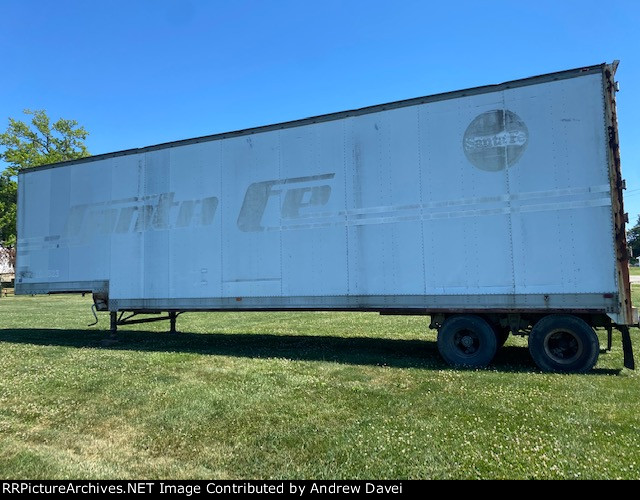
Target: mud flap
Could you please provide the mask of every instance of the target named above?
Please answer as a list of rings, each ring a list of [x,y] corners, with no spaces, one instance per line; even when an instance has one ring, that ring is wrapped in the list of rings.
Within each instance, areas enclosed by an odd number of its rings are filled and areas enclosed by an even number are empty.
[[[622,340],[624,360],[624,367],[631,370],[635,370],[635,365],[629,329],[627,326],[620,326],[619,329],[622,335]]]

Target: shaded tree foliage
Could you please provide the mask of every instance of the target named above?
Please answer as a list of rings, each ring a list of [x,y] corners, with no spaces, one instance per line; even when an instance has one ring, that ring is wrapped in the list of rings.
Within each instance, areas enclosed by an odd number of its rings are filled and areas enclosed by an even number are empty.
[[[9,164],[0,175],[0,242],[10,247],[16,244],[16,209],[17,189],[16,174],[27,168],[90,156],[84,142],[89,133],[74,120],[60,119],[52,123],[45,110],[24,110],[25,114],[31,116],[30,124],[10,117],[8,129],[0,135],[0,144],[4,149],[0,154],[0,159]]]
[[[0,244],[11,246],[15,244],[16,232],[16,211],[17,183],[4,173],[0,175]]]
[[[640,214],[637,221],[636,225],[627,231],[627,241],[632,253],[634,263],[640,256]]]

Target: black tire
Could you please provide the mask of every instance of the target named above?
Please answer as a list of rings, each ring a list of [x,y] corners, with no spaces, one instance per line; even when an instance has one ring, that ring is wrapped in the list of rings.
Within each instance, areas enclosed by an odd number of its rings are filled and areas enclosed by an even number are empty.
[[[492,327],[482,317],[471,315],[458,315],[446,319],[439,331],[437,341],[439,351],[444,360],[451,365],[459,367],[484,367],[492,361],[498,348],[498,343],[496,335]]]
[[[599,340],[593,328],[580,318],[569,315],[549,315],[538,321],[533,328],[529,336],[529,350],[533,359],[539,368],[547,372],[582,373],[589,371],[595,366],[599,353]]]
[[[497,342],[497,347],[499,348],[503,346],[509,338],[510,332],[510,327],[504,327],[498,324],[499,325],[492,325],[496,336]]]

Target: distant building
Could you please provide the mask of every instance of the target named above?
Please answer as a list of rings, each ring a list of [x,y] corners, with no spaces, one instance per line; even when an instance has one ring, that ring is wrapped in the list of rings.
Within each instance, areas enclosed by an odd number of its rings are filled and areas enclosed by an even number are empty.
[[[15,259],[15,248],[6,248],[0,245],[0,275],[14,275],[14,270],[13,263]],[[6,277],[9,278],[9,276]]]

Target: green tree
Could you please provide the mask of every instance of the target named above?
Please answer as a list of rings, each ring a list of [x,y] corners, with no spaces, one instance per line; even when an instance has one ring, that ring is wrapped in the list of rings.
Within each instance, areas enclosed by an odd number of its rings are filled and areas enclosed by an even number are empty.
[[[627,231],[627,240],[633,256],[632,260],[635,261],[640,255],[640,214],[636,225]]]
[[[0,134],[0,144],[4,149],[0,154],[0,159],[9,164],[0,175],[0,242],[11,247],[16,244],[16,209],[17,189],[16,174],[27,168],[90,156],[84,142],[89,133],[74,120],[59,119],[52,124],[45,110],[25,110],[24,114],[32,116],[29,124],[9,117],[9,125],[6,131]]]
[[[17,183],[3,173],[0,176],[0,243],[9,246],[15,245],[16,235],[16,209]]]

